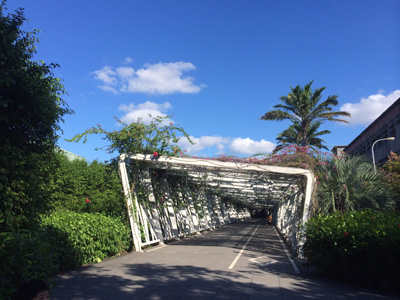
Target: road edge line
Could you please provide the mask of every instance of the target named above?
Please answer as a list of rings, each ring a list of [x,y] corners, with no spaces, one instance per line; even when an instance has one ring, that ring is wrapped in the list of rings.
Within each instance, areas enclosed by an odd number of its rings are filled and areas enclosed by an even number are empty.
[[[278,232],[274,225],[274,229],[276,233],[279,237],[281,244],[290,262],[294,270],[294,272],[298,275],[300,275],[300,271],[295,263],[292,259],[281,236]]]

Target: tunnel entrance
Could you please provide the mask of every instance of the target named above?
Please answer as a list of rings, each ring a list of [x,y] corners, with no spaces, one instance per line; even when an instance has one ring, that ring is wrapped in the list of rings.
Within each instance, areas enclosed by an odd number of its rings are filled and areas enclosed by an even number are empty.
[[[299,240],[297,225],[305,222],[308,218],[312,193],[315,179],[311,171],[305,169],[220,161],[207,159],[167,157],[138,154],[134,155],[122,154],[119,159],[119,167],[130,218],[131,228],[136,251],[141,251],[143,247],[156,243],[162,243],[166,240],[175,239],[234,222],[253,217],[266,218],[270,212],[273,216],[273,223],[290,245],[294,254],[298,251]]]

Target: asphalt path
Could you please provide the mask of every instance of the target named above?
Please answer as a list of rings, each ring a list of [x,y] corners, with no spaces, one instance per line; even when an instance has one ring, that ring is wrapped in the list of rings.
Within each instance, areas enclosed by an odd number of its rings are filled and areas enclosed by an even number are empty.
[[[148,249],[143,253],[132,253],[100,263],[83,267],[56,276],[56,283],[51,292],[51,299],[145,299],[158,300],[181,299],[210,299],[221,300],[252,299],[400,299],[395,295],[371,290],[367,288],[321,278],[311,269],[307,269],[301,262],[290,259],[286,247],[274,227],[267,227],[265,220],[256,219],[232,224],[183,239]]]

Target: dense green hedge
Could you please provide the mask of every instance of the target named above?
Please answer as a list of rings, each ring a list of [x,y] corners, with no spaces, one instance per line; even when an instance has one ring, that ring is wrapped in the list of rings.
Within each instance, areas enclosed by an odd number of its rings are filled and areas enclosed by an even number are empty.
[[[58,212],[42,218],[40,227],[29,231],[23,230],[18,233],[5,232],[0,234],[0,259],[1,263],[0,274],[0,299],[12,299],[13,293],[20,283],[32,278],[39,278],[51,283],[54,274],[61,271],[70,269],[87,263],[98,262],[106,258],[121,254],[132,249],[132,242],[129,228],[120,219],[105,216],[95,213]]]
[[[70,161],[63,153],[57,153],[57,162],[52,174],[49,175],[50,179],[47,188],[51,198],[52,207],[56,210],[66,210],[78,212],[99,213],[110,216],[116,217],[120,217],[127,220],[127,211],[123,193],[121,181],[118,174],[118,169],[116,164],[107,164],[96,161],[89,163],[84,160],[76,160]]]
[[[50,283],[53,275],[60,269],[57,260],[57,253],[53,251],[52,246],[49,242],[45,231],[40,229],[33,231],[22,231],[18,233],[4,232],[0,234],[0,260],[1,264],[0,271],[0,299],[13,299],[13,293],[20,283],[32,278],[42,278]]]
[[[316,266],[321,273],[336,278],[386,289],[398,289],[400,280],[400,215],[389,212],[379,212],[368,209],[360,211],[349,212],[342,215],[341,213],[315,217],[309,220],[305,226],[306,241],[303,248],[306,256],[310,264]]]
[[[73,113],[62,98],[65,91],[60,79],[54,77],[53,70],[58,65],[32,61],[36,53],[37,31],[26,32],[21,29],[26,20],[22,7],[8,15],[5,0],[0,5],[0,47],[1,51],[0,86],[0,265],[0,299],[12,299],[12,293],[19,284],[27,279],[38,278],[50,281],[54,273],[86,263],[94,262],[131,249],[130,235],[127,226],[127,213],[116,165],[108,165],[97,162],[89,164],[84,161],[69,162],[63,155],[54,152],[63,116]],[[39,216],[55,212],[41,220]]]
[[[132,246],[130,228],[119,220],[111,217],[107,217],[97,213],[58,212],[42,218],[42,225],[47,231],[51,232],[51,242],[55,249],[59,255],[60,268],[63,270],[84,264],[99,262],[105,258],[119,254],[123,252],[131,250]],[[66,233],[67,239],[62,238]]]

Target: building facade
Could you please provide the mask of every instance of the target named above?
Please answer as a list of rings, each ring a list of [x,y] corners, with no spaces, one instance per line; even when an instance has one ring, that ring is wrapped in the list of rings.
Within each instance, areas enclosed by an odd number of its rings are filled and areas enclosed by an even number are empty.
[[[78,160],[86,160],[85,158],[69,151],[61,148],[58,148],[58,150],[66,156],[69,161]]]
[[[386,162],[391,151],[400,154],[400,97],[358,136],[347,146],[344,148],[344,152],[350,155],[363,155],[368,157],[372,163],[373,160],[372,155],[372,146],[377,140],[390,137],[394,137],[395,141],[389,141],[385,140],[376,143],[374,147],[374,156],[376,165],[381,166]]]

